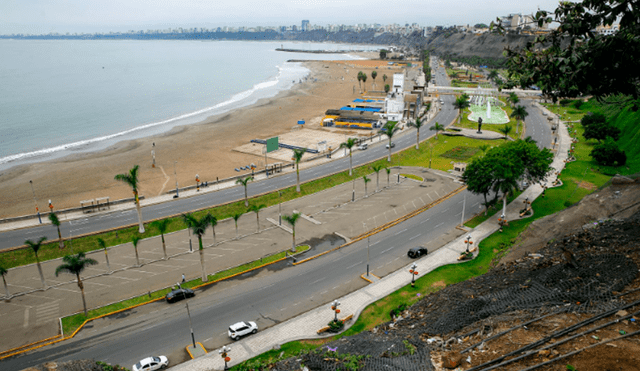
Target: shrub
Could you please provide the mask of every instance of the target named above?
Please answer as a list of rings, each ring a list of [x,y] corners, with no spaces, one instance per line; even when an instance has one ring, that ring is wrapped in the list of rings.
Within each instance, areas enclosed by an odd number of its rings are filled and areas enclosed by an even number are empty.
[[[580,108],[584,103],[585,102],[581,100],[577,100],[575,101],[574,101],[573,105],[575,108],[579,110]]]
[[[571,99],[561,99],[560,101],[559,99],[559,104],[564,107],[568,106],[567,105],[572,103],[574,101]]]
[[[594,148],[591,152],[592,157],[598,164],[608,166],[622,166],[626,164],[627,157],[624,151],[620,150],[612,138],[607,138],[604,142],[594,147]]]
[[[344,323],[341,321],[340,320],[336,321],[333,320],[328,323],[329,328],[328,332],[335,333],[337,333],[341,331],[344,327]]]
[[[605,116],[601,113],[595,113],[589,112],[589,113],[582,117],[581,122],[582,126],[586,128],[587,127],[593,124],[598,123],[606,123],[607,121]]]

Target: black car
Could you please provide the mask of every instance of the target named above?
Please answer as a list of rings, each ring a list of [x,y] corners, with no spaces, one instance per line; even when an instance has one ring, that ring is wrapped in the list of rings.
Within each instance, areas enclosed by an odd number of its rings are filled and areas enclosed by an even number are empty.
[[[419,246],[417,247],[411,248],[408,252],[408,257],[413,258],[417,258],[423,255],[427,255],[428,252],[426,248]]]
[[[181,289],[183,288],[179,289],[176,289],[168,293],[165,298],[168,303],[176,302],[186,298],[194,297],[196,293],[192,290],[187,288]]]

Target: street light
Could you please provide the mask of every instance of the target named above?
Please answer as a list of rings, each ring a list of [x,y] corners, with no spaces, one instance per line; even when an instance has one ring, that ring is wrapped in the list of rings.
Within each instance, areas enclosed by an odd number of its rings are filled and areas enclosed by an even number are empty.
[[[503,226],[505,226],[507,222],[506,218],[504,213],[502,213],[498,220],[500,227],[500,232],[504,231],[503,230]]]
[[[340,311],[340,309],[338,309],[338,306],[342,304],[336,299],[331,304],[331,308],[334,312],[334,322],[338,322],[337,316]]]
[[[192,323],[190,315],[190,311],[189,309],[188,302],[185,302],[189,320],[190,328],[191,335],[192,339],[193,348],[195,349],[196,347],[194,334],[193,330]]]
[[[352,202],[356,201],[355,200],[355,177],[353,180],[352,198]]]
[[[197,173],[195,177],[197,187],[197,191],[199,191],[200,186],[199,182],[200,182],[199,176]]]
[[[414,287],[415,287],[415,276],[419,273],[415,270],[417,269],[417,265],[414,263],[413,263],[410,268],[409,273],[411,274],[412,278],[411,286]]]
[[[177,175],[176,167],[177,161],[174,161],[174,174],[176,186],[176,197],[179,197],[179,188],[178,184]]]
[[[277,192],[279,193],[279,225],[282,225],[282,221],[281,206],[281,202],[282,191]]]
[[[473,244],[473,242],[471,240],[471,235],[468,235],[467,239],[464,241],[466,244],[466,252],[468,255],[469,251],[469,246]]]
[[[228,369],[227,363],[231,361],[231,359],[228,355],[228,354],[231,350],[231,348],[227,346],[223,346],[222,349],[219,350],[219,353],[223,359],[225,363],[224,371]]]
[[[29,181],[32,189],[32,193],[34,198],[35,207],[39,221],[40,224],[42,224],[42,222],[36,198],[34,189],[32,180]]]

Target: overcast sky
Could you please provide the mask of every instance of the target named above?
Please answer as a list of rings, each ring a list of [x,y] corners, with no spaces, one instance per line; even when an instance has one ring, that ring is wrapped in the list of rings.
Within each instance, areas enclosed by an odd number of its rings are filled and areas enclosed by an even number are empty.
[[[0,0],[0,34],[23,33],[39,34],[53,32],[100,32],[174,28],[179,27],[256,26],[300,25],[302,19],[307,19],[316,25],[369,23],[392,24],[418,23],[423,26],[450,25],[484,23],[488,24],[498,16],[519,13],[527,14],[535,12],[539,8],[554,11],[559,0],[510,0],[363,0]]]

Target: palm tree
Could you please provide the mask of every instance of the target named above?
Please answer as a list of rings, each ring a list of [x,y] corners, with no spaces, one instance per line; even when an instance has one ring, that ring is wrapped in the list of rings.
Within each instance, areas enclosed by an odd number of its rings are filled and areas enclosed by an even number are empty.
[[[383,166],[381,165],[374,165],[370,167],[372,168],[372,170],[376,172],[376,191],[378,191],[379,181],[379,171],[383,169]]]
[[[300,190],[299,167],[299,164],[302,159],[302,158],[306,151],[303,149],[293,149],[293,159],[295,163],[296,167],[296,173],[297,179],[296,190],[299,194]]]
[[[113,272],[112,271],[110,267],[110,264],[108,256],[108,249],[105,242],[102,238],[98,238],[97,241],[98,244],[100,248],[104,250],[105,256],[106,261],[108,269],[109,272]]]
[[[486,153],[486,151],[491,147],[487,144],[484,144],[477,147],[484,153],[482,154]]]
[[[202,282],[208,282],[208,275],[206,274],[204,256],[204,249],[202,239],[207,227],[210,223],[211,214],[205,214],[202,218],[199,219],[192,215],[194,214],[186,213],[188,214],[182,214],[183,219],[192,232],[198,236],[199,247],[199,251],[202,273]]]
[[[364,87],[365,92],[366,90],[366,83],[365,85],[368,76],[367,75],[363,73],[362,78],[363,85]]]
[[[383,82],[386,83],[387,78],[388,78],[386,74],[383,74],[383,78],[382,76],[383,80]]]
[[[368,197],[367,190],[367,183],[372,180],[368,178],[365,176],[367,175],[363,176],[363,179],[365,187],[365,197]]]
[[[417,137],[416,146],[416,150],[419,150],[420,134],[420,128],[425,124],[419,119],[421,118],[416,118],[415,122],[409,122],[408,125],[417,129],[416,133]]]
[[[507,137],[510,132],[512,131],[512,127],[509,125],[505,125],[504,127],[500,128],[499,127],[499,131],[503,133],[504,135],[504,140],[507,140],[508,137]]]
[[[375,80],[377,76],[377,70],[376,72],[375,70],[371,72],[371,76],[373,80],[373,85],[375,85]]]
[[[299,218],[301,214],[296,212],[292,213],[294,214],[288,215],[283,215],[282,218],[292,226],[292,232],[293,240],[292,247],[291,251],[295,251],[295,245],[296,247],[295,240],[295,225]]]
[[[437,122],[432,126],[431,125],[430,130],[434,130],[436,133],[436,140],[438,140],[438,132],[440,131],[444,131],[444,127]]]
[[[236,184],[241,184],[244,186],[245,196],[245,207],[248,207],[248,197],[247,190],[248,182],[253,180],[255,179],[251,176],[249,176],[243,179],[241,178],[236,180]]]
[[[259,226],[259,211],[262,209],[266,207],[266,205],[264,204],[256,205],[254,204],[253,206],[252,204],[248,210],[256,213],[257,227],[257,232],[259,232],[260,231]]]
[[[1,275],[3,280],[4,286],[6,293],[6,297],[7,299],[11,296],[6,281],[5,277],[8,272],[3,266],[0,266],[0,275]]]
[[[349,171],[349,176],[352,176],[352,147],[354,147],[357,141],[355,138],[348,138],[347,141],[340,144],[340,148],[347,148],[349,151],[350,164]]]
[[[398,123],[393,121],[388,121],[381,129],[380,131],[387,135],[389,143],[388,148],[389,149],[388,162],[391,162],[392,139],[395,133],[399,130]]]
[[[384,89],[385,93],[389,93],[390,89],[390,85],[389,84],[385,84]]]
[[[138,191],[138,182],[139,184],[138,173],[139,165],[135,165],[131,170],[130,168],[129,174],[118,174],[113,178],[116,180],[122,181],[131,186],[134,196],[135,203],[139,221],[139,233],[141,234],[145,232],[145,230],[142,219],[141,207],[140,207]]]
[[[243,212],[239,212],[232,215],[233,220],[234,218],[235,223],[236,235],[236,240],[238,237],[238,221],[240,217],[244,214]]]
[[[497,70],[491,70],[488,75],[488,78],[493,81],[498,77],[498,73]]]
[[[84,271],[87,266],[99,264],[96,260],[89,258],[85,258],[84,252],[79,252],[78,254],[72,255],[68,255],[63,257],[63,264],[59,265],[56,269],[55,273],[56,278],[60,272],[67,272],[71,274],[75,274],[77,279],[77,284],[81,291],[81,293],[84,311],[85,316],[87,316],[87,309],[84,291],[84,287],[82,281],[80,277],[80,273]]]
[[[467,95],[464,94],[456,98],[455,102],[453,104],[455,108],[460,110],[458,118],[458,124],[460,124],[461,118],[463,114],[463,110],[469,107],[469,99]]]
[[[155,221],[151,224],[156,227],[161,234],[161,238],[163,251],[164,255],[164,260],[167,260],[167,256],[166,245],[165,241],[164,234],[167,230],[168,226],[170,223],[170,219],[163,219]]]
[[[139,261],[139,256],[137,248],[138,244],[141,239],[141,237],[137,236],[133,236],[132,239],[132,243],[134,248],[136,259],[137,268],[138,267],[142,266],[141,265]]]
[[[357,77],[359,83],[360,93],[362,93],[362,87],[361,82],[363,78],[364,73],[361,71],[359,71]]]
[[[524,122],[525,118],[529,115],[524,106],[518,106],[514,108],[512,112],[511,117],[516,119],[516,136],[518,133],[518,123],[520,122]]]
[[[218,221],[216,217],[212,215],[211,214],[209,220],[212,227],[213,235],[213,243],[215,246],[216,242],[216,237],[215,230],[215,226],[217,226]]]
[[[57,216],[54,212],[51,212],[48,217],[52,224],[53,225],[57,227],[57,230],[59,238],[59,246],[61,249],[65,247],[64,244],[61,234],[60,228],[60,224],[61,224]]]
[[[390,185],[390,177],[391,169],[387,167],[384,168],[387,174],[387,178],[388,186]]]
[[[513,107],[520,101],[518,96],[514,93],[512,91],[509,95],[508,99],[510,102],[512,107]]]
[[[46,237],[42,237],[36,242],[34,242],[30,240],[26,240],[25,243],[27,245],[32,249],[36,258],[37,266],[41,280],[42,285],[44,290],[45,288],[46,290],[46,286],[44,277],[42,269],[39,261],[38,252],[42,245],[42,244],[46,239]]]

